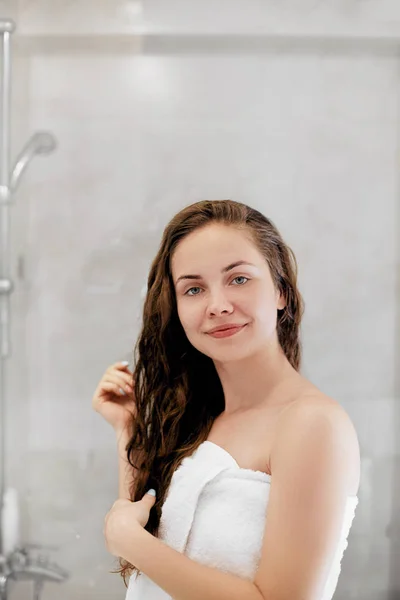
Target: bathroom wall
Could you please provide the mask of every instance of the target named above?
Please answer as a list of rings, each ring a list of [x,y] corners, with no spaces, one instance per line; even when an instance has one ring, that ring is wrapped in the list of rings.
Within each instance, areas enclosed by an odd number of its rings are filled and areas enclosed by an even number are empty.
[[[258,208],[274,221],[298,258],[300,287],[307,304],[303,328],[304,374],[347,409],[359,433],[362,456],[360,499],[335,599],[381,600],[400,596],[398,568],[400,448],[395,435],[399,425],[398,211],[400,6],[394,0],[344,1],[289,0],[281,3],[254,0],[208,1],[24,0],[0,3],[0,15],[16,18],[17,30],[13,37],[13,154],[35,130],[50,130],[58,140],[57,152],[32,163],[18,191],[13,212],[13,353],[7,368],[7,477],[20,492],[25,540],[59,547],[51,557],[72,573],[67,584],[47,584],[42,599],[123,599],[125,591],[121,578],[108,572],[117,564],[103,546],[103,518],[118,495],[114,433],[91,409],[91,396],[105,368],[114,361],[129,358],[139,329],[143,286],[165,224],[180,207],[203,198],[233,198]],[[28,585],[17,584],[11,599],[25,599]]]

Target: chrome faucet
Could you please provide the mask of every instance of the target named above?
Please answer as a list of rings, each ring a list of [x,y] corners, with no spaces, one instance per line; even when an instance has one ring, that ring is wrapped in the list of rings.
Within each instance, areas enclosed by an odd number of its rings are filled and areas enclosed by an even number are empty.
[[[50,561],[49,555],[43,553],[43,550],[55,550],[57,547],[35,544],[26,544],[26,545],[13,551],[8,557],[1,557],[0,568],[0,600],[7,600],[9,589],[9,582],[28,581],[32,581],[34,585],[34,600],[39,600],[41,592],[45,583],[50,582],[62,583],[69,577],[69,573],[57,564]]]

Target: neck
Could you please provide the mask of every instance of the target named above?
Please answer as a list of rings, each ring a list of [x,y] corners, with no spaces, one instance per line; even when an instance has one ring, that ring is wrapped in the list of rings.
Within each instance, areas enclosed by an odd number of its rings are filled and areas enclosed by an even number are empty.
[[[302,377],[292,366],[287,359],[277,340],[274,344],[240,361],[220,362],[215,362],[215,366],[223,388],[225,401],[225,409],[222,413],[226,416],[256,408],[279,404],[282,400],[282,393],[287,386],[303,381]]]

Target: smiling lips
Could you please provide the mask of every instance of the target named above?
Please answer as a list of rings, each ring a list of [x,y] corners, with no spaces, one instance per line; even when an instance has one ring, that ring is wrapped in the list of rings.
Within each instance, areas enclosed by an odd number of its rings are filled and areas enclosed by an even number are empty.
[[[214,328],[207,333],[212,336],[218,338],[228,337],[233,335],[243,329],[247,324],[242,325],[238,324],[231,324],[233,325],[228,325],[222,326],[218,328]]]
[[[228,329],[240,327],[244,326],[243,325],[238,323],[228,323],[211,329],[206,333],[213,333],[218,331],[222,331]]]

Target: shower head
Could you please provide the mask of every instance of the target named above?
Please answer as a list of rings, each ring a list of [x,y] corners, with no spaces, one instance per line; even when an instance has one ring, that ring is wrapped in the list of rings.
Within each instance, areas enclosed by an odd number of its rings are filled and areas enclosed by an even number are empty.
[[[5,33],[12,33],[15,29],[16,26],[14,22],[10,19],[0,19],[0,34]]]
[[[11,173],[10,182],[10,191],[15,191],[17,188],[21,177],[27,166],[35,155],[44,155],[53,152],[57,145],[55,137],[49,132],[42,131],[34,134],[29,140],[20,153],[17,159],[14,167]]]
[[[32,136],[22,151],[20,157],[25,151],[30,151],[32,155],[35,154],[48,154],[52,152],[56,147],[56,142],[55,138],[51,133],[43,131],[39,131]]]

